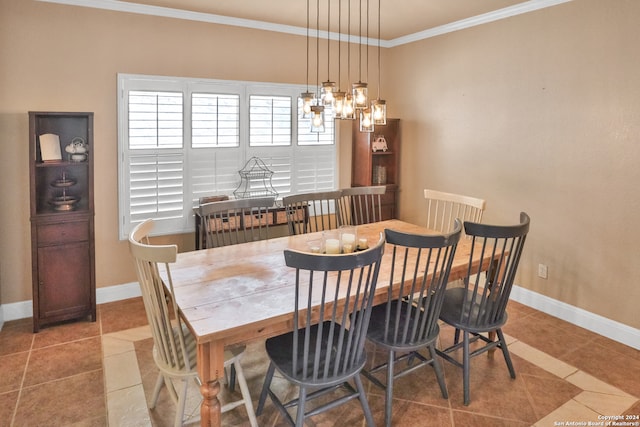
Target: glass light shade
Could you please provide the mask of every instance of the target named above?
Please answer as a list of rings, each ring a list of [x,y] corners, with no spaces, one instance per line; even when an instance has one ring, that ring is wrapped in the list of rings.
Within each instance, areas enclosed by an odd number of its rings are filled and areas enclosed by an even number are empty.
[[[386,101],[384,100],[377,99],[372,102],[373,117],[373,121],[375,125],[386,125]]]
[[[368,108],[369,101],[368,100],[368,92],[367,83],[358,82],[352,84],[352,93],[354,101],[354,109],[361,109]]]
[[[362,132],[374,132],[374,122],[372,116],[372,112],[371,108],[366,108],[361,110],[360,111],[360,121],[359,130]]]
[[[315,94],[312,92],[303,92],[300,94],[300,98],[302,101],[302,107],[300,113],[300,117],[305,118],[311,118],[311,107],[315,98]]]
[[[345,100],[345,92],[338,90],[334,92],[334,113],[336,118],[341,118],[344,106]]]
[[[343,107],[341,119],[348,120],[354,120],[356,116],[355,115],[355,111],[353,103],[353,97],[351,93],[346,93]]]
[[[324,122],[324,106],[320,105],[312,105],[311,108],[311,132],[316,132],[320,133],[325,131]]]
[[[334,91],[336,90],[335,85],[336,87],[335,82],[327,81],[322,83],[322,95],[323,103],[326,105],[333,105],[334,101]]]

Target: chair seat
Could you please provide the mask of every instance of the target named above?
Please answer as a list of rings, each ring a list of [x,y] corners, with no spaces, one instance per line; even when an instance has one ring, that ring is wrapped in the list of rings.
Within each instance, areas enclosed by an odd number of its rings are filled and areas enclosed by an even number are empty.
[[[424,315],[424,311],[414,306],[408,315],[410,303],[402,300],[400,308],[397,301],[392,302],[379,305],[374,307],[372,311],[367,337],[371,341],[377,345],[387,349],[392,349],[396,351],[411,351],[423,348],[428,344],[436,340],[439,333],[439,327],[436,323],[430,333],[421,339],[404,341],[400,334],[405,334],[404,325],[409,325],[406,331],[406,336],[413,337],[421,335],[414,330],[421,322],[415,322],[417,315]],[[390,307],[389,320],[387,323],[387,307]],[[395,335],[390,331],[398,331]]]
[[[492,331],[503,326],[506,322],[508,318],[507,312],[503,310],[502,315],[492,321],[488,321],[490,317],[490,312],[494,310],[494,304],[489,303],[481,304],[481,295],[476,295],[475,300],[473,296],[473,291],[462,288],[453,288],[447,290],[445,294],[440,317],[444,322],[456,328],[463,328],[470,332],[476,333]],[[474,319],[482,319],[477,321]]]
[[[292,353],[294,336],[294,332],[287,333],[267,340],[265,345],[267,354],[276,367],[278,371],[290,381],[296,384],[327,387],[343,383],[345,379],[358,373],[366,363],[366,351],[362,352],[360,359],[353,364],[350,372],[344,372],[339,365],[341,361],[335,357],[338,348],[348,343],[347,336],[349,332],[348,329],[334,330],[331,347],[324,346],[317,352],[314,344],[310,345],[310,350],[307,356],[307,369],[310,374],[313,370],[313,363],[318,356],[321,364],[321,371],[327,369],[338,373],[333,376],[328,376],[325,381],[311,378],[306,378],[303,372],[304,364],[304,342],[307,338],[305,329],[301,327],[298,331],[298,343],[299,353],[297,359],[297,368],[294,373]],[[320,325],[313,325],[309,330],[309,342],[313,343],[317,341]],[[329,342],[329,334],[331,322],[324,322],[322,326],[323,342]],[[327,351],[332,352],[327,359]],[[330,361],[328,366],[323,362]],[[345,333],[341,340],[341,332]]]

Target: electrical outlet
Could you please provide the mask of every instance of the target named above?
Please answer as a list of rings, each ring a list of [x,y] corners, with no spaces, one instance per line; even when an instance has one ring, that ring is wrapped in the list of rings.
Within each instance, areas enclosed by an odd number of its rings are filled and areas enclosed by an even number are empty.
[[[543,264],[539,264],[538,267],[538,277],[545,279],[549,278],[548,277],[548,269],[547,265]]]

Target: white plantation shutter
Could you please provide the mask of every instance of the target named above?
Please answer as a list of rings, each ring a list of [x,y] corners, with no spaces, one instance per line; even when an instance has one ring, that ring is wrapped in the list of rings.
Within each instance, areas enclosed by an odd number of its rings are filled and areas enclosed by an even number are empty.
[[[184,172],[185,164],[183,150],[183,96],[182,92],[166,91],[129,91],[128,96],[128,117],[127,121],[128,147],[126,160],[129,173],[128,192],[128,222],[137,223],[149,218],[153,218],[168,227],[180,226],[183,221],[184,191]]]
[[[192,93],[191,119],[192,133],[191,144],[192,148],[231,147],[238,147],[240,142],[239,130],[240,100],[239,95],[214,94],[210,93]]]
[[[193,207],[197,206],[200,197],[209,196],[216,194],[221,194],[230,195],[238,186],[240,182],[240,177],[238,172],[243,166],[240,150],[236,149],[231,150],[227,149],[224,150],[200,149],[196,152],[192,152],[192,157],[189,163],[189,173],[191,181],[192,194],[190,199]]]
[[[328,190],[332,190],[336,188],[335,167],[335,151],[330,149],[321,150],[316,149],[312,150],[298,150],[296,153],[296,159],[294,165],[293,175],[296,176],[296,192],[299,193]]]
[[[184,160],[181,152],[175,153],[162,153],[134,154],[129,157],[130,177],[130,191],[129,202],[132,222],[140,222],[148,218],[159,220],[178,219],[182,218],[184,199]]]
[[[268,146],[291,145],[292,137],[292,101],[291,97],[281,96],[267,96],[251,95],[249,98],[249,127],[250,131],[249,142],[249,146]]]
[[[195,230],[193,210],[201,196],[226,195],[231,197],[240,184],[239,172],[251,157],[257,156],[274,172],[271,183],[280,198],[288,194],[335,189],[337,185],[335,126],[331,110],[327,110],[324,133],[311,133],[309,120],[298,118],[298,95],[307,88],[296,85],[260,83],[118,74],[118,121],[120,238],[125,240],[133,226],[148,218],[155,218],[157,225],[155,232],[159,234],[191,233]]]

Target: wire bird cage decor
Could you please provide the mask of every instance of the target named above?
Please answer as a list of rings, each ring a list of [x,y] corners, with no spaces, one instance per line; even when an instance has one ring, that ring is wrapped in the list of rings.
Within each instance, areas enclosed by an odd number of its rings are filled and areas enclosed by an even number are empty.
[[[268,197],[269,196],[277,197],[278,193],[273,187],[271,181],[274,172],[268,168],[260,158],[256,157],[251,157],[247,162],[243,168],[238,172],[241,178],[240,184],[233,193],[236,198]]]

